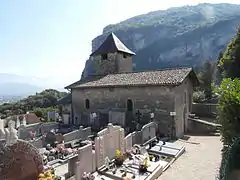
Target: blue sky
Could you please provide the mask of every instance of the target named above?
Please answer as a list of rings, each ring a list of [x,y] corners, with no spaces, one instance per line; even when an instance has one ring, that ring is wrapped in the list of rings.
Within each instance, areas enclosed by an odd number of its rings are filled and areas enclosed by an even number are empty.
[[[226,1],[216,0],[203,1],[187,0],[169,0],[167,1],[153,0],[144,1],[138,0],[0,0],[0,73],[12,73],[27,76],[31,76],[51,79],[51,82],[63,86],[80,78],[86,60],[89,56],[91,49],[91,43],[92,39],[101,34],[103,29],[106,25],[116,23],[136,15],[142,14],[151,11],[190,4],[193,5],[206,2],[211,3],[218,3],[222,2],[240,4],[239,0],[224,0]]]

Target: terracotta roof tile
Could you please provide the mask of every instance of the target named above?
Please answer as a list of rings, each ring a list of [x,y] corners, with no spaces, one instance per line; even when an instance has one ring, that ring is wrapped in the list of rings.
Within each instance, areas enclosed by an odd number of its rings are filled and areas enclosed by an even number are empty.
[[[186,77],[192,72],[192,68],[178,68],[176,69],[169,69],[153,71],[138,72],[130,73],[110,74],[96,80],[94,80],[87,82],[79,84],[71,88],[87,88],[102,87],[106,87],[127,86],[136,86],[157,85],[177,85],[181,84]],[[196,80],[196,76],[195,73],[193,73],[195,77]]]

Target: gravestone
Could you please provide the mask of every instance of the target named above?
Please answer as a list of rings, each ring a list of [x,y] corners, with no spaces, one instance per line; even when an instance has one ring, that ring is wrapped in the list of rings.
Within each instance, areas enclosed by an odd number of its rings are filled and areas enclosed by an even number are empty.
[[[19,116],[17,116],[16,123],[16,128],[19,128],[20,126],[20,121]]]
[[[55,133],[51,132],[48,132],[46,135],[45,140],[46,144],[54,145],[54,143],[55,143],[57,139]]]
[[[124,137],[124,129],[119,126],[114,126],[110,123],[109,123],[107,128],[104,129],[97,134],[99,136],[95,138],[95,150],[96,156],[97,168],[98,168],[104,165],[105,158],[108,156],[111,161],[115,156],[115,154],[116,150],[120,150],[123,154],[125,150]]]
[[[156,124],[153,122],[151,122],[143,126],[141,131],[142,133],[142,144],[143,144],[148,141],[156,137]]]
[[[16,136],[16,131],[14,131],[10,127],[10,130],[6,131],[6,138],[7,140],[6,145],[1,144],[0,148],[1,148],[0,152],[2,152],[0,155],[0,179],[7,180],[30,180],[37,179],[39,174],[43,171],[43,160],[37,148],[34,147],[34,146],[27,142],[22,140],[18,140]]]
[[[79,148],[78,153],[78,162],[76,162],[77,167],[76,172],[76,178],[77,180],[81,180],[81,178],[84,173],[84,172],[89,173],[93,172],[94,171],[96,170],[94,169],[93,168],[93,161],[92,150],[92,146],[93,145],[89,144],[83,147]]]
[[[109,110],[109,123],[112,123],[114,125],[120,125],[121,127],[125,127],[125,125],[126,113],[124,112],[111,110],[110,112]]]

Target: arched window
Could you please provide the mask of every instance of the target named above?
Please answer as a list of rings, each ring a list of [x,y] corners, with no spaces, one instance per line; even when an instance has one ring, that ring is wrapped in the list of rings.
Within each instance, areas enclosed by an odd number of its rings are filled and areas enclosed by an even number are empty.
[[[85,108],[88,109],[90,108],[90,103],[89,99],[86,99],[85,102]]]
[[[127,102],[127,111],[133,111],[133,104],[132,100],[128,99]]]

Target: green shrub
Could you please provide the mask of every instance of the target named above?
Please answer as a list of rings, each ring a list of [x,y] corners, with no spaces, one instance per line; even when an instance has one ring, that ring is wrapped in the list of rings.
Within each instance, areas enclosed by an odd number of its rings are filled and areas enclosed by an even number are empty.
[[[204,102],[205,98],[205,93],[202,91],[197,91],[193,93],[193,102],[199,103]]]

